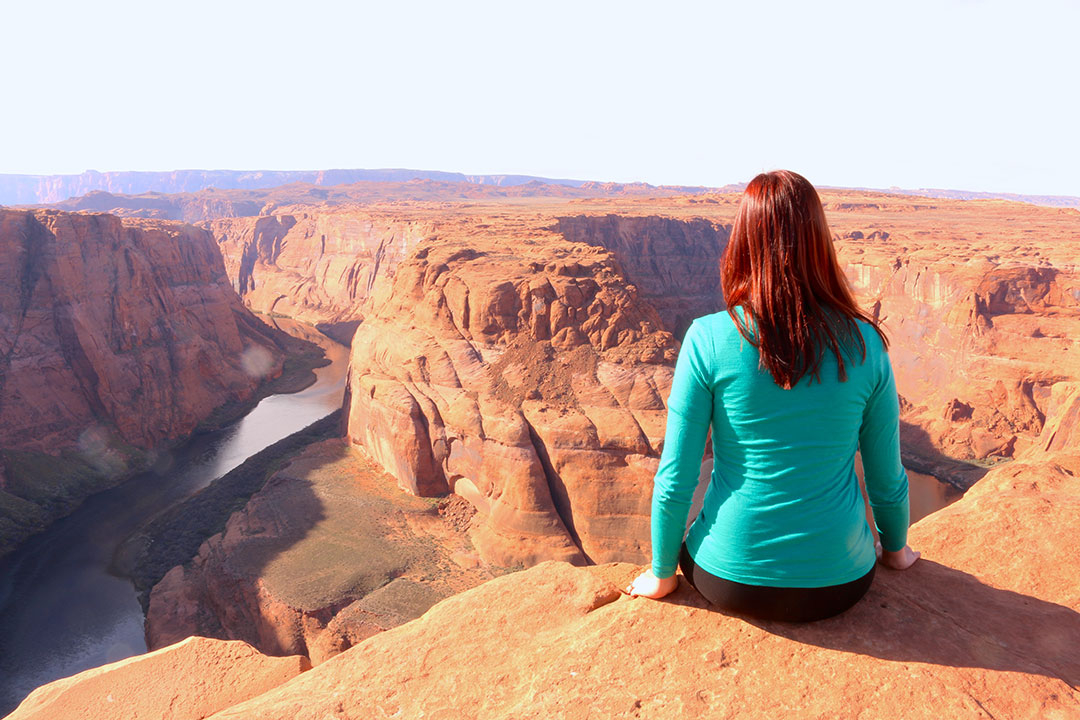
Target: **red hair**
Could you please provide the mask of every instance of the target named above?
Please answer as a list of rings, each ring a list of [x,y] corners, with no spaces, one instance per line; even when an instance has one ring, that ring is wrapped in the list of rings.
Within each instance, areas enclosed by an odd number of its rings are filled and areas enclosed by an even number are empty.
[[[864,361],[866,349],[856,318],[872,324],[887,349],[887,339],[876,321],[858,307],[838,262],[821,201],[814,187],[803,177],[791,171],[781,170],[758,175],[748,185],[740,202],[732,233],[721,262],[721,280],[728,311],[742,335],[760,351],[761,366],[769,371],[778,385],[788,390],[807,374],[820,382],[819,371],[826,348],[836,355],[840,381],[846,380],[845,354],[857,345]],[[743,307],[744,317],[735,312],[737,305]]]

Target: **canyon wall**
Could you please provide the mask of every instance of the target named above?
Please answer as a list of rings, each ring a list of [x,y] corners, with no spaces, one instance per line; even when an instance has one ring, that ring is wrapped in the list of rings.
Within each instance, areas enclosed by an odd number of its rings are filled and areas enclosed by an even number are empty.
[[[277,661],[289,669],[272,690],[265,689],[272,661],[244,651],[242,644],[199,639],[58,681],[37,690],[11,718],[54,717],[67,712],[89,720],[117,716],[108,698],[122,699],[124,708],[150,706],[163,696],[175,717],[233,718],[288,719],[387,716],[412,717],[559,718],[632,717],[664,718],[750,716],[856,718],[1075,718],[1080,714],[1080,600],[1069,548],[1080,529],[1080,458],[1056,452],[1033,463],[1022,461],[995,469],[957,503],[913,526],[910,537],[924,556],[906,572],[880,567],[868,594],[850,610],[834,618],[802,625],[753,621],[715,611],[683,579],[675,593],[661,601],[627,597],[620,592],[642,568],[620,563],[579,569],[555,561],[501,577],[439,602],[416,620],[367,638],[309,671],[299,658]],[[230,684],[191,682],[193,668],[228,668],[237,665]]]
[[[513,225],[490,222],[481,238],[470,232],[472,225],[442,229],[437,240],[421,244],[399,265],[392,281],[378,286],[370,312],[354,335],[346,406],[349,439],[393,475],[410,492],[431,496],[452,490],[470,501],[480,512],[472,537],[483,558],[497,565],[528,565],[553,557],[578,562],[641,558],[648,543],[648,487],[657,465],[676,343],[656,310],[629,279],[615,254],[601,247],[567,239],[544,223]]]
[[[149,459],[153,447],[187,436],[218,407],[250,398],[262,381],[281,374],[286,338],[250,314],[230,287],[218,247],[209,233],[190,226],[52,211],[0,211],[0,442],[4,471],[0,477],[0,538],[4,547],[72,507],[81,498]]]
[[[654,307],[664,321],[666,329],[681,338],[694,318],[717,311],[724,307],[719,275],[719,263],[730,233],[730,227],[704,218],[684,219],[660,216],[623,216],[612,214],[607,216],[583,215],[559,218],[555,228],[569,240],[597,245],[612,252],[628,279],[638,287],[642,297]]]
[[[692,318],[722,308],[717,269],[736,206],[728,197],[665,200],[555,203],[535,207],[418,204],[402,208],[293,208],[262,217],[217,220],[208,225],[222,246],[230,276],[250,307],[323,322],[362,319],[352,354],[349,437],[411,492],[436,495],[454,488],[477,506],[489,524],[476,535],[491,559],[509,564],[574,555],[573,545],[589,559],[632,559],[637,549],[610,547],[586,526],[612,522],[621,513],[633,528],[641,510],[617,501],[605,510],[574,476],[625,477],[633,494],[650,471],[660,445],[672,347],[657,340],[635,359],[635,344],[656,331],[679,337]],[[986,471],[952,459],[992,462],[1012,457],[1038,443],[1055,384],[1080,380],[1074,337],[1080,337],[1075,230],[1060,211],[1001,203],[912,204],[910,199],[858,194],[837,199],[824,194],[842,264],[862,304],[885,321],[903,403],[905,459],[965,489]],[[554,547],[524,549],[540,537],[559,538]],[[520,559],[503,554],[514,545]],[[497,474],[521,479],[492,481]]]
[[[1050,407],[1055,386],[1064,383],[1057,394],[1080,378],[1080,228],[1066,210],[1035,208],[1013,203],[985,202],[944,205],[912,205],[875,199],[874,203],[833,203],[831,215],[840,260],[863,306],[882,319],[892,341],[890,351],[907,424],[904,443],[919,447],[925,456],[938,452],[955,458],[990,461],[1018,456],[1036,445],[1045,423],[1060,410]]]
[[[1058,455],[1033,463],[1019,462],[993,470],[964,499],[912,527],[911,540],[924,556],[906,572],[879,568],[869,593],[850,610],[834,618],[804,625],[753,621],[715,611],[683,579],[674,595],[658,602],[619,593],[642,568],[625,565],[577,568],[554,562],[502,577],[439,603],[419,619],[372,638],[270,692],[222,712],[214,718],[319,718],[332,711],[356,718],[376,708],[403,716],[524,717],[745,717],[1072,718],[1080,714],[1080,598],[1068,549],[1080,526],[1080,464],[1076,455]]]
[[[347,322],[360,318],[377,279],[392,275],[397,264],[418,241],[435,236],[437,224],[432,221],[379,213],[309,209],[255,217],[219,219],[205,225],[219,243],[229,278],[247,306],[261,313],[285,315],[311,322]]]

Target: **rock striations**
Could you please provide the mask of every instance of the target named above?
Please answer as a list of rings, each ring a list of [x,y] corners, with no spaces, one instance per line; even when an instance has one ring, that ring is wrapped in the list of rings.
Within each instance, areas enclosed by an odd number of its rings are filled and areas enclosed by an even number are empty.
[[[307,210],[262,216],[212,220],[207,226],[219,243],[229,277],[247,305],[259,312],[285,315],[312,322],[346,322],[359,319],[377,279],[392,274],[394,267],[419,240],[434,236],[436,227],[430,220],[388,217],[368,213],[316,211]]]
[[[0,484],[0,549],[69,509],[84,496],[142,462],[154,447],[187,436],[218,407],[250,398],[262,381],[282,373],[284,339],[247,311],[230,287],[219,251],[210,234],[191,226],[51,211],[0,211],[0,446],[3,469]]]
[[[905,410],[905,446],[917,467],[966,488],[982,473],[946,462],[949,457],[990,463],[1013,457],[1034,444],[1047,420],[1054,385],[1080,381],[1080,277],[1080,234],[1073,210],[1034,207],[1012,202],[929,200],[862,192],[823,192],[842,265],[864,306],[885,320]],[[379,285],[393,285],[397,265],[427,246],[462,249],[447,266],[454,272],[478,262],[466,256],[489,242],[501,242],[517,252],[554,239],[565,248],[585,245],[607,250],[618,272],[641,293],[638,300],[659,313],[665,330],[679,337],[691,317],[720,308],[716,266],[734,215],[735,197],[704,195],[684,198],[481,201],[469,204],[427,203],[280,207],[264,217],[221,219],[208,224],[221,244],[232,282],[251,308],[325,322],[356,321],[379,312]],[[550,258],[521,269],[518,276],[542,283]]]
[[[435,495],[451,491],[468,499],[481,514],[472,536],[483,558],[499,566],[530,565],[544,559],[600,562],[642,559],[647,548],[649,485],[657,466],[676,343],[669,329],[685,319],[673,305],[665,318],[649,300],[679,268],[659,275],[639,269],[605,246],[651,224],[677,224],[646,218],[626,219],[626,229],[615,218],[604,218],[585,243],[560,232],[560,226],[525,225],[443,228],[436,240],[420,243],[398,266],[392,280],[378,286],[371,307],[353,338],[347,406],[349,438],[415,494]],[[679,255],[678,239],[663,234],[657,242],[639,250],[649,268],[648,255]],[[721,232],[704,221],[694,231],[710,240],[713,266],[721,246]],[[685,300],[697,315],[719,306],[715,291]]]

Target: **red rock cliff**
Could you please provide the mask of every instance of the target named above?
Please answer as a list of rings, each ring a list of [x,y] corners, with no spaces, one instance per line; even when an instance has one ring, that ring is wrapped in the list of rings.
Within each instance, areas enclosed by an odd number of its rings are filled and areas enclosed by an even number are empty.
[[[312,322],[335,322],[355,320],[361,317],[376,280],[392,275],[397,264],[419,240],[436,235],[436,222],[424,219],[389,215],[385,213],[305,208],[301,210],[257,217],[233,218],[211,221],[207,226],[219,243],[229,277],[247,306],[259,312],[281,314]]]
[[[221,404],[249,398],[262,380],[280,374],[283,356],[277,335],[245,309],[228,283],[218,246],[207,232],[186,225],[122,220],[112,216],[0,210],[0,446],[5,452],[5,521],[37,524],[35,506],[45,506],[52,515],[94,488],[57,487],[52,490],[34,484],[33,453],[61,454],[69,462],[107,477],[124,471],[139,452],[185,436]],[[21,534],[5,524],[5,536]]]
[[[580,561],[640,560],[647,549],[649,486],[657,465],[676,343],[668,327],[718,307],[715,280],[698,294],[674,298],[682,267],[691,282],[717,260],[725,233],[709,222],[649,217],[517,221],[473,217],[441,226],[437,238],[423,241],[399,264],[393,279],[378,287],[353,341],[348,404],[348,438],[396,477],[403,487],[420,495],[453,491],[467,498],[482,514],[472,536],[484,559],[499,565],[530,564],[549,557]],[[632,244],[638,233],[652,234],[653,242]]]
[[[826,203],[834,230],[840,234],[837,245],[841,261],[865,307],[883,318],[893,343],[890,349],[899,392],[909,404],[904,418],[920,430],[908,439],[961,458],[998,459],[1014,456],[1035,445],[1045,423],[1060,410],[1051,403],[1057,384],[1080,381],[1080,274],[1076,270],[1080,252],[1080,230],[1071,211],[989,201],[916,204],[874,197],[872,202]]]

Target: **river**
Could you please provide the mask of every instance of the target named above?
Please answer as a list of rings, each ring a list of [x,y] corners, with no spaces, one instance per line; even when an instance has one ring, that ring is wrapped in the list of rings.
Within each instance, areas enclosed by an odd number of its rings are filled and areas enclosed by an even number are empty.
[[[196,436],[153,470],[134,476],[115,488],[93,495],[69,515],[33,537],[0,562],[0,716],[6,715],[35,687],[89,668],[145,652],[142,611],[130,580],[111,575],[108,569],[116,547],[147,518],[186,498],[269,445],[327,415],[341,406],[348,362],[348,348],[297,322],[276,320],[281,329],[323,345],[331,364],[315,370],[317,382],[298,393],[267,396],[244,417],[219,431]]]

